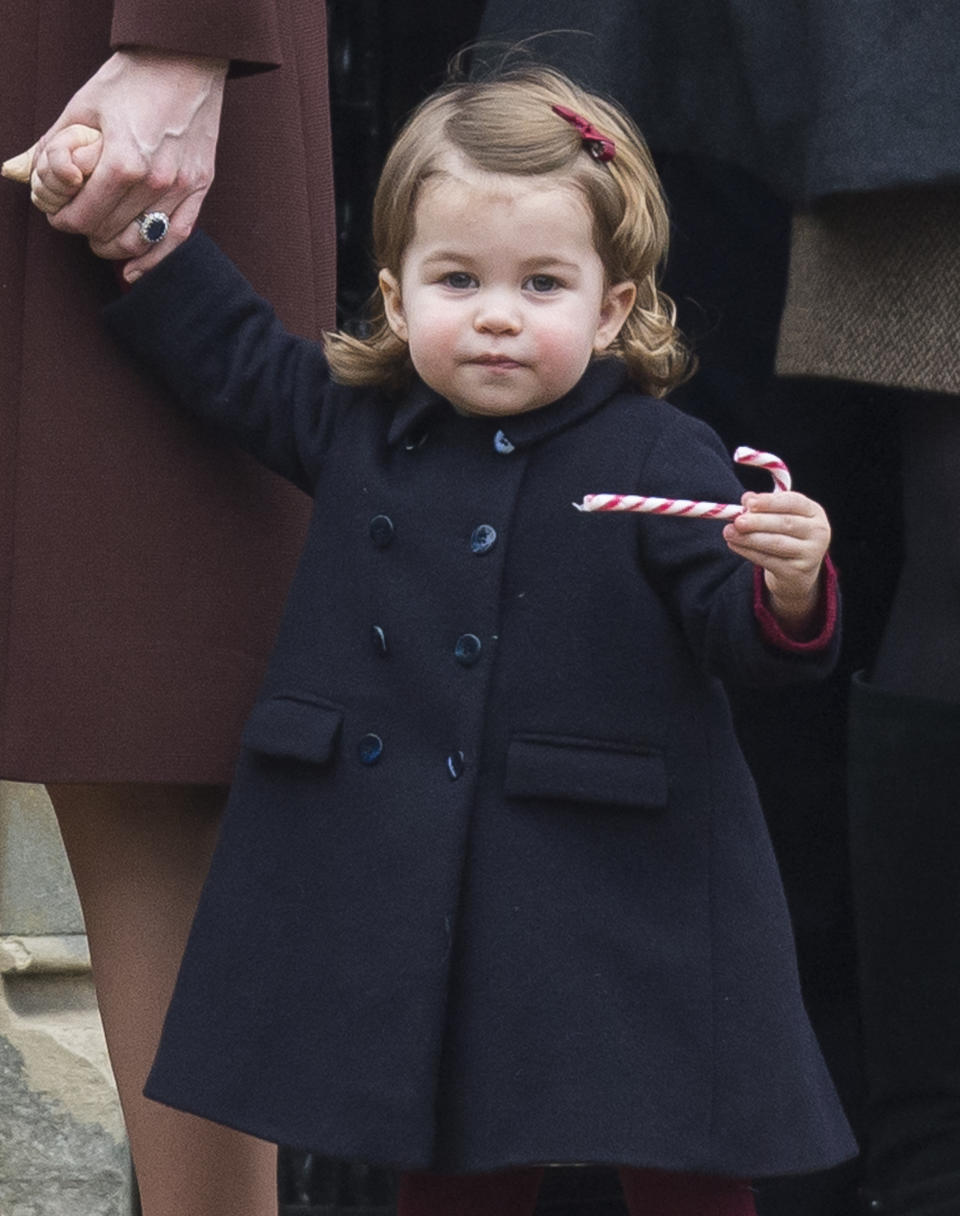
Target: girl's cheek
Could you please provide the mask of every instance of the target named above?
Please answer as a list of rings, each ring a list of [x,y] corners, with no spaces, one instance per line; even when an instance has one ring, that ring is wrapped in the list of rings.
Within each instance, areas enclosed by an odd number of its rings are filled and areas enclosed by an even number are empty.
[[[581,372],[592,352],[592,344],[576,326],[568,329],[559,328],[541,334],[537,345],[540,358],[558,370],[578,367]]]

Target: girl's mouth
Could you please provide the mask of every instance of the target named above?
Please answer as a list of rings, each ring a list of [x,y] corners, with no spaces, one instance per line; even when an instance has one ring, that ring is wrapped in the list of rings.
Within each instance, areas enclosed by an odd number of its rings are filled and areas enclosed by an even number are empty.
[[[486,354],[477,357],[471,361],[482,366],[488,366],[494,368],[513,368],[523,366],[518,360],[502,355]]]

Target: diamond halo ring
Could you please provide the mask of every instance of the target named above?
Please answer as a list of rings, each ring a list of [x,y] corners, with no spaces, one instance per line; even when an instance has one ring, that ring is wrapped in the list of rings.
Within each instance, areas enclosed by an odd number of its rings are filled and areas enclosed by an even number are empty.
[[[147,243],[156,244],[162,241],[168,233],[170,221],[168,215],[162,211],[149,211],[141,214],[136,220],[141,238]]]

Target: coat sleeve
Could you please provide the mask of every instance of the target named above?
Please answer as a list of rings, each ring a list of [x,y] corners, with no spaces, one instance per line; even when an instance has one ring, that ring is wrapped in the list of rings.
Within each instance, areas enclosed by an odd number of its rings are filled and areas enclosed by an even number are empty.
[[[779,644],[759,602],[755,566],[730,551],[723,539],[721,525],[715,521],[679,521],[666,517],[642,516],[639,525],[640,560],[649,579],[676,619],[705,669],[729,683],[751,685],[815,681],[827,676],[837,662],[841,635],[833,601],[830,606],[831,625],[814,646]],[[638,478],[643,493],[657,496],[737,503],[744,489],[733,470],[731,459],[716,434],[702,422],[677,412],[674,425],[665,427],[651,449]],[[837,596],[831,572],[827,594]]]
[[[277,66],[282,62],[277,0],[170,0],[114,0],[110,45],[115,49],[127,46],[147,47],[184,54],[201,55],[230,60],[242,71]]]
[[[242,448],[310,494],[314,488],[322,455],[330,437],[335,397],[348,391],[332,383],[321,344],[286,332],[268,302],[256,294],[245,278],[209,238],[199,230],[104,311],[104,321],[115,337],[195,415],[230,434]]]

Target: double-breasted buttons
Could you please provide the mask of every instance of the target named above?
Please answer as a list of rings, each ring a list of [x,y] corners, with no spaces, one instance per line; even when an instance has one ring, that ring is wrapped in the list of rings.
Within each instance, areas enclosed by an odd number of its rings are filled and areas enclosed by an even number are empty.
[[[493,440],[494,448],[497,453],[505,455],[511,453],[515,450],[515,446],[509,439],[503,430],[498,430],[495,435]]]
[[[465,761],[464,753],[459,750],[454,750],[448,756],[446,762],[448,772],[452,780],[458,779],[462,774],[464,769]]]
[[[390,517],[384,514],[377,514],[370,520],[369,533],[374,544],[379,548],[385,548],[393,541],[395,534],[394,525]]]
[[[381,626],[375,624],[371,628],[371,637],[374,649],[377,654],[384,656],[387,654],[389,649],[385,632]]]
[[[358,755],[361,763],[365,765],[375,764],[381,757],[384,745],[382,739],[376,733],[368,733],[362,737],[358,745]]]
[[[493,526],[488,524],[480,524],[473,530],[470,540],[470,546],[473,553],[479,555],[487,552],[493,547],[497,540],[497,533]]]
[[[479,660],[482,648],[482,643],[476,635],[466,632],[457,639],[454,649],[454,656],[457,662],[464,666],[471,666]]]

